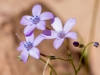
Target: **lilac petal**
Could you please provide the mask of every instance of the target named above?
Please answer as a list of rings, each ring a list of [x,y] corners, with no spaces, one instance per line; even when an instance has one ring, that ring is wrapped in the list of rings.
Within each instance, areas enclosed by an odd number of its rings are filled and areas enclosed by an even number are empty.
[[[51,36],[51,30],[45,30],[41,33],[47,36]]]
[[[54,18],[53,18],[50,20],[50,24],[52,24],[54,22]]]
[[[37,4],[32,8],[32,12],[33,16],[39,16],[41,12],[41,5]]]
[[[32,43],[34,39],[34,34],[34,33],[30,35],[32,36],[28,36],[27,38],[27,36],[25,37],[27,42],[31,42]]]
[[[33,25],[29,25],[27,26],[26,26],[24,30],[24,34],[27,35],[31,33],[35,28],[37,26]]]
[[[39,50],[35,47],[34,47],[29,51],[30,55],[31,56],[37,59],[41,58],[40,57],[40,53]]]
[[[77,34],[74,32],[68,32],[65,37],[68,37],[73,39],[77,39]]]
[[[54,30],[58,32],[61,31],[62,31],[62,25],[61,20],[57,17],[55,17],[54,22],[51,24]]]
[[[29,34],[25,35],[27,37],[32,35],[33,33],[33,32],[32,30]]]
[[[32,23],[33,22],[29,19],[34,17],[30,16],[23,16],[20,22],[20,24],[25,25],[31,25]]]
[[[58,49],[62,44],[64,40],[65,39],[55,39],[53,45],[55,48],[56,49]]]
[[[37,29],[44,30],[45,30],[46,26],[46,22],[44,21],[39,21],[41,22],[37,23]]]
[[[69,32],[74,25],[75,25],[76,21],[74,18],[69,18],[71,19],[68,19],[64,26],[64,31],[65,33]]]
[[[34,46],[36,46],[46,38],[40,34],[41,35],[38,35],[35,39],[33,43]]]
[[[46,31],[43,31],[41,35],[45,37],[45,39],[53,39],[59,37],[58,36],[56,31],[53,31],[53,30],[48,30],[48,32],[46,33]],[[47,33],[49,33],[47,34]],[[51,34],[51,35],[50,35]]]
[[[28,56],[28,51],[24,50],[20,53],[22,54],[20,55],[23,62],[27,62]]]
[[[45,12],[40,15],[40,20],[46,20],[51,19],[55,16],[50,12]]]
[[[24,45],[23,42],[20,42],[20,46],[16,49],[19,51],[22,51],[24,49]]]

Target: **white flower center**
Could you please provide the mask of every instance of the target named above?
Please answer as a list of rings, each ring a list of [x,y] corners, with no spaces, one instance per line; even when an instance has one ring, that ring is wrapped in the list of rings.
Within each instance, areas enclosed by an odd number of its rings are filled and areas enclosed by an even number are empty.
[[[33,46],[34,45],[30,42],[26,42],[27,43],[23,46],[27,49],[28,52]]]
[[[58,33],[58,37],[60,38],[64,38],[65,37],[65,33],[62,31]]]

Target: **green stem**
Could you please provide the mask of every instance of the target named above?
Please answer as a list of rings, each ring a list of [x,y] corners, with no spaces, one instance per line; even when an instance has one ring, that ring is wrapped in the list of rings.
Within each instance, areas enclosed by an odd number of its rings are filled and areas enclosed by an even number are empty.
[[[70,61],[74,69],[75,73],[75,75],[77,75],[76,72],[77,72],[74,64],[72,58],[70,58]]]
[[[82,59],[84,55],[84,53],[86,49],[90,44],[94,43],[95,42],[91,42],[89,43],[84,47],[81,57],[79,61],[79,66],[77,70],[77,72],[80,70],[81,66]]]
[[[69,61],[71,60],[67,60],[59,57],[53,56],[49,56],[42,53],[39,54],[44,57],[49,58],[52,60],[55,59],[57,59],[65,61]]]
[[[69,50],[69,46],[67,42],[65,40],[65,44],[67,51],[67,55],[70,61],[70,63],[71,63],[75,73],[75,75],[77,75],[77,71],[74,64],[73,60],[71,56],[71,54]]]
[[[51,68],[55,75],[57,75],[57,73],[56,72],[50,64],[47,65]],[[40,60],[44,62],[45,63],[47,62],[43,59],[41,57]]]
[[[56,59],[62,60],[65,61],[69,61],[71,60],[67,60],[62,58],[57,57]]]

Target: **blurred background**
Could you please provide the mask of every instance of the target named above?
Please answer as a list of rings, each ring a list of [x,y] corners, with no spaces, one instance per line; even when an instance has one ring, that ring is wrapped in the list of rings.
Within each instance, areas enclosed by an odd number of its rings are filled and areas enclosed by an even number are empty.
[[[49,11],[53,13],[56,16],[60,18],[64,25],[67,19],[72,18],[76,18],[77,23],[76,24],[72,29],[71,31],[74,31],[78,33],[78,39],[76,40],[85,45],[90,42],[95,41],[100,42],[100,33],[99,35],[100,29],[100,5],[100,1],[98,0],[0,0],[0,75],[42,75],[45,64],[42,61],[31,58],[25,63],[22,62],[16,57],[20,55],[20,53],[16,49],[19,45],[20,41],[15,34],[16,33],[18,33],[21,39],[24,40],[25,40],[24,33],[23,35],[23,30],[25,27],[20,24],[21,17],[25,15],[32,15],[32,7],[36,4],[41,4],[42,6],[42,12],[45,11]],[[96,48],[92,45],[90,46],[89,46],[85,53],[84,58],[82,63],[82,67],[78,75],[100,75],[100,47]],[[41,52],[45,54],[50,55],[50,54],[55,55],[59,57],[66,58],[67,60],[66,50],[64,45],[63,45],[57,50],[54,49],[53,44],[53,40],[44,40],[37,46],[40,50]],[[74,71],[71,64],[68,61],[67,63],[63,61],[57,60],[53,61],[52,60],[52,65],[56,71],[58,75],[74,75]],[[68,39],[68,40],[70,44],[71,53],[73,54],[74,63],[77,68],[79,60],[81,53],[81,49],[74,47],[72,44],[74,40]],[[34,34],[35,32],[35,37],[42,32],[39,30],[35,29]],[[47,21],[47,27],[52,28],[49,21]],[[49,70],[47,67],[46,72],[46,74],[44,75],[49,75]],[[46,60],[48,59],[43,58]]]

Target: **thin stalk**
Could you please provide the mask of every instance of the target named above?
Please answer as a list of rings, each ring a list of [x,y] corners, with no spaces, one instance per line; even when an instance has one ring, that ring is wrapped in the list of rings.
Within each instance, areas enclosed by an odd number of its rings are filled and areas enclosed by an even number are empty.
[[[52,70],[53,69],[49,68],[50,72],[50,75],[52,75]],[[50,61],[51,63],[51,67],[52,65],[52,60]]]
[[[79,66],[77,70],[77,72],[80,70],[82,59],[84,55],[84,53],[86,49],[90,44],[94,43],[95,42],[91,42],[89,43],[84,47],[81,57],[79,61]]]
[[[53,67],[49,64],[47,65],[51,68],[55,75],[57,75],[57,74]],[[41,57],[40,60],[44,62],[45,63],[47,62],[43,59]]]
[[[71,60],[67,60],[62,58],[57,57],[56,59],[62,60],[65,61],[69,61]]]
[[[75,75],[78,75],[76,73],[77,71],[73,62],[72,58],[71,57],[70,61],[74,69],[75,73]]]
[[[50,60],[54,60],[55,59],[56,60],[57,59],[65,61],[69,61],[71,60],[67,60],[59,57],[53,56],[54,58]],[[52,58],[52,56],[49,56],[42,53],[39,54],[42,56],[48,58]]]
[[[69,46],[67,42],[65,40],[64,44],[65,43],[66,48],[68,51],[67,50],[67,55],[70,61],[70,63],[71,63],[75,73],[75,75],[77,75],[77,71],[74,64],[73,60],[71,56],[71,54],[69,50]]]

